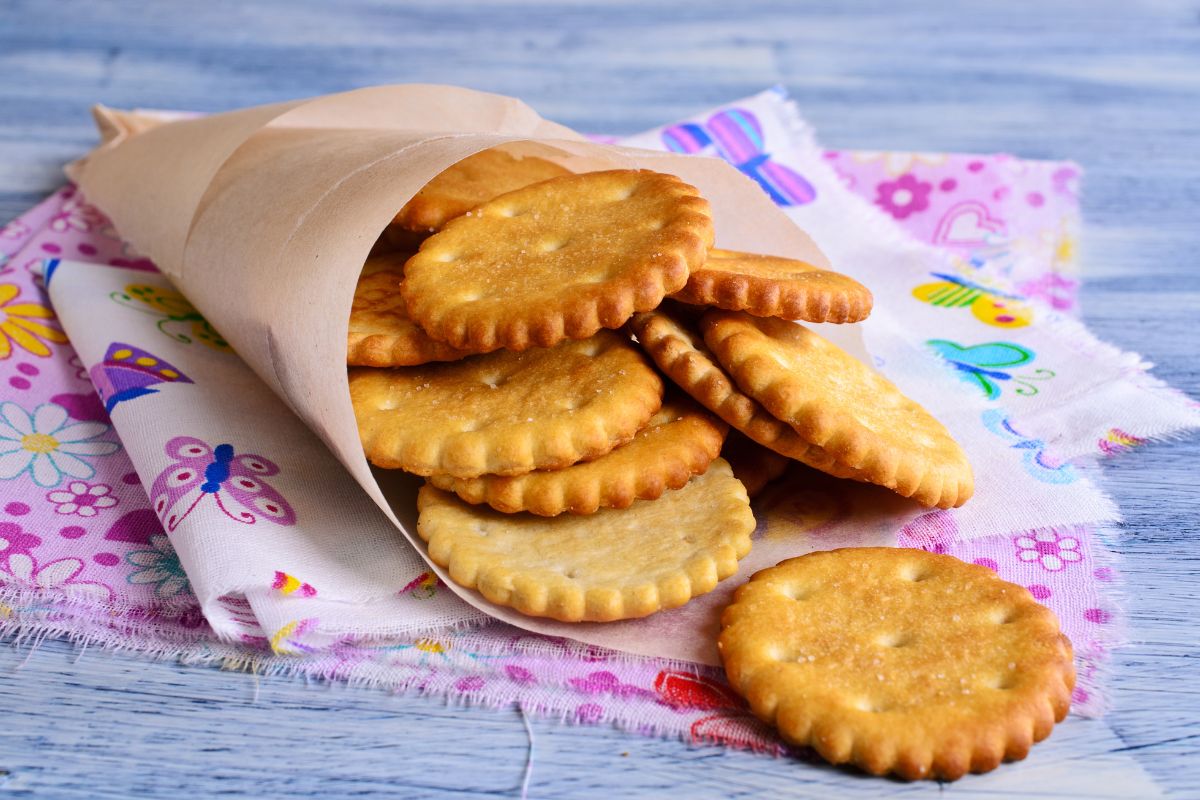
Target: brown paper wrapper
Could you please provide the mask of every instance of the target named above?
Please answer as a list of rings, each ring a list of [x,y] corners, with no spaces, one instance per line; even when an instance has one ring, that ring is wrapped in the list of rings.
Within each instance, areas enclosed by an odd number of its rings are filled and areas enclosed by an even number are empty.
[[[718,242],[722,247],[793,256],[823,267],[829,263],[809,237],[795,226],[752,181],[721,160],[596,144],[567,128],[545,120],[517,99],[447,86],[398,84],[166,123],[145,115],[96,109],[103,144],[67,169],[89,200],[107,214],[123,237],[157,264],[261,377],[312,428],[423,556],[424,546],[416,535],[415,481],[397,473],[376,475],[364,457],[349,399],[345,358],[349,310],[358,275],[371,247],[398,210],[434,175],[473,153],[500,145],[555,160],[575,171],[639,167],[674,174],[697,187],[712,204]],[[521,628],[640,653],[714,662],[711,632],[696,630],[677,638],[695,642],[664,648],[642,622],[572,625],[532,618],[495,605],[453,583],[440,567],[430,566],[471,605]],[[681,623],[687,617],[666,612]]]

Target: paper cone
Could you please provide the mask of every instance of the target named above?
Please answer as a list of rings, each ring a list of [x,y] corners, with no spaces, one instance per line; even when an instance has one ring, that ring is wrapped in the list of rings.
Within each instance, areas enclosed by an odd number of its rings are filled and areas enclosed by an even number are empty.
[[[719,246],[792,256],[820,266],[829,265],[822,253],[769,199],[754,182],[723,161],[595,144],[570,129],[545,120],[516,99],[446,86],[404,85],[378,87],[151,126],[146,118],[102,110],[97,114],[106,142],[69,169],[88,199],[108,215],[124,238],[153,260],[276,393],[314,430],[422,555],[426,549],[416,536],[415,481],[399,473],[385,475],[382,489],[364,456],[349,398],[345,357],[349,311],[358,275],[371,247],[393,216],[425,183],[452,164],[480,150],[505,144],[555,160],[576,171],[615,168],[644,168],[674,174],[697,187],[711,203]],[[528,617],[493,604],[453,583],[441,568],[431,564],[447,584],[473,605],[518,627],[638,652],[713,661],[712,638],[697,643],[695,653],[663,653],[632,623],[572,625]]]

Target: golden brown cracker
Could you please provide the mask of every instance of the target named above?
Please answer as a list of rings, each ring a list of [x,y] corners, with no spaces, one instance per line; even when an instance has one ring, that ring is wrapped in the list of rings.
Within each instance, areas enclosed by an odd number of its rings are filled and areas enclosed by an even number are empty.
[[[628,509],[607,509],[585,516],[567,514],[549,518],[525,514],[504,514],[485,506],[471,505],[428,484],[418,492],[418,534],[427,542],[430,559],[447,569],[455,583],[478,591],[490,601],[530,615],[570,622],[587,621],[601,622],[640,617],[685,604],[692,597],[711,591],[719,581],[736,573],[738,561],[749,552],[755,523],[744,488],[733,476],[727,463],[717,458],[704,474],[654,500],[637,500]]]
[[[500,348],[519,350],[587,337],[601,329],[619,327],[636,311],[657,307],[664,296],[683,287],[691,269],[702,264],[713,236],[709,205],[694,188],[669,175],[646,171],[619,170],[566,176],[507,193],[448,223],[442,231],[429,238],[408,264],[402,289],[411,317],[433,337],[461,349],[485,352]]]
[[[699,321],[705,342],[741,391],[763,405],[772,416],[788,424],[806,442],[820,447],[842,470],[853,471],[855,478],[887,487],[926,506],[948,508],[962,505],[973,493],[973,474],[967,457],[942,424],[918,404],[903,395],[890,381],[799,323],[727,311],[710,311]]]
[[[592,514],[601,508],[628,508],[635,500],[659,498],[665,491],[683,487],[694,475],[703,473],[720,452],[727,426],[687,398],[677,395],[665,399],[661,408],[629,442],[594,460],[575,464],[560,470],[539,470],[516,476],[483,475],[473,479],[461,479],[438,475],[430,476],[430,483],[440,489],[455,492],[461,499],[474,504],[484,503],[507,514],[525,511],[541,516],[553,516],[566,512],[574,514]]]
[[[559,469],[583,460],[595,458],[630,440],[661,405],[662,381],[636,348],[621,335],[605,330],[591,339],[566,342],[554,348],[519,352],[503,351],[447,363],[395,369],[351,368],[350,392],[364,449],[371,463],[427,476],[438,473],[469,479],[484,474],[514,475],[538,469]]]
[[[744,311],[752,315],[824,323],[846,323],[860,321],[869,315],[872,305],[872,295],[867,288],[850,277],[794,259],[713,248],[703,266],[692,272],[685,287],[673,295],[673,299],[692,304]]]
[[[399,288],[403,278],[403,265],[409,254],[400,253],[368,259],[357,284],[349,322],[347,359],[348,365],[383,367],[412,366],[435,361],[448,361],[461,359],[469,354],[430,338],[409,318]]]
[[[990,569],[926,551],[891,548],[848,548],[796,557],[754,575],[723,614],[719,646],[729,680],[759,718],[777,727],[787,742],[812,748],[835,764],[852,763],[873,774],[891,773],[907,779],[956,779],[969,771],[986,772],[1005,760],[1019,760],[1067,714],[1075,677],[1071,646],[1053,613],[1035,601],[1024,587],[1000,580]]]
[[[757,443],[738,431],[733,431],[726,440],[720,456],[729,462],[735,476],[742,482],[751,498],[756,496],[772,481],[781,476],[792,462],[789,458]]]
[[[488,149],[463,159],[436,176],[411,199],[394,218],[393,225],[398,228],[421,232],[430,232],[440,229],[448,221],[502,194],[545,180],[571,174],[570,170],[549,160],[533,156],[518,157],[499,149]]]
[[[776,419],[758,403],[739,390],[715,359],[691,324],[670,305],[664,304],[660,309],[635,315],[630,322],[630,327],[642,347],[661,370],[688,394],[727,423],[756,442],[780,454],[821,468],[832,461],[820,449],[802,440],[791,427]]]

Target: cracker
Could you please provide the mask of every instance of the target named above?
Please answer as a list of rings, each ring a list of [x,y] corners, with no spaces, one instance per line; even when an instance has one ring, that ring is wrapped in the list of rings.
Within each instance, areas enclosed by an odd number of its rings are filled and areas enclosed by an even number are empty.
[[[692,476],[704,472],[721,451],[727,426],[686,397],[669,397],[631,441],[594,460],[575,464],[560,470],[541,470],[510,477],[485,475],[469,480],[436,475],[430,477],[430,483],[440,489],[455,492],[461,499],[474,504],[485,503],[502,512],[511,513],[526,511],[542,516],[553,516],[566,512],[574,514],[593,514],[600,508],[628,508],[636,499],[658,499],[665,491],[685,486]]]
[[[684,288],[673,295],[673,299],[692,304],[744,311],[753,315],[814,322],[845,323],[861,321],[870,314],[873,297],[867,288],[850,277],[794,259],[713,248],[703,266],[692,272]]]
[[[762,404],[771,415],[789,425],[807,443],[820,447],[843,471],[852,471],[855,478],[885,486],[926,506],[948,508],[962,505],[973,493],[973,474],[967,457],[942,424],[918,404],[904,396],[890,381],[826,340],[797,323],[727,311],[709,311],[699,322],[707,345],[741,390]]]
[[[633,345],[617,333],[605,331],[590,339],[522,353],[504,351],[447,363],[395,369],[351,368],[350,392],[364,449],[370,461],[380,467],[397,468],[425,476],[440,473],[468,479],[484,474],[514,475],[538,469],[560,469],[580,461],[595,458],[630,440],[661,406],[662,380]]]
[[[699,335],[675,306],[665,304],[657,310],[638,314],[631,319],[629,328],[636,334],[639,343],[661,370],[688,394],[731,426],[759,444],[787,457],[805,462],[817,468],[829,466],[832,460],[821,449],[802,440],[792,428],[775,418],[753,399],[741,392],[717,362]]]
[[[727,438],[721,452],[721,456],[730,463],[734,474],[744,485],[750,498],[754,498],[772,481],[781,476],[792,462],[789,458],[759,444],[740,432],[734,431]]]
[[[1019,760],[1067,714],[1075,677],[1071,646],[1053,613],[1035,601],[1024,587],[1000,580],[990,569],[926,551],[891,548],[851,548],[808,554],[757,573],[735,593],[734,602],[725,610],[718,644],[732,687],[746,698],[756,716],[777,727],[785,741],[812,748],[834,764],[852,763],[873,774],[893,773],[906,779],[957,779],[968,771],[986,772],[1005,760]]]
[[[601,329],[619,327],[636,311],[657,307],[664,296],[682,288],[691,270],[702,264],[714,233],[708,204],[694,189],[673,176],[647,171],[620,170],[565,176],[506,194],[447,224],[443,230],[428,239],[407,265],[403,292],[411,316],[433,337],[461,349],[485,352],[500,348],[519,350],[587,337]]]
[[[435,177],[412,198],[394,218],[393,225],[402,229],[430,232],[440,229],[450,220],[502,194],[545,180],[571,174],[570,170],[546,159],[533,156],[519,158],[501,150],[491,149],[477,153],[458,162]]]
[[[399,289],[403,276],[403,266],[410,254],[400,253],[368,259],[357,284],[349,322],[347,361],[349,365],[382,367],[413,366],[435,361],[448,361],[461,359],[469,354],[430,338],[409,318]]]
[[[455,583],[478,591],[493,603],[514,608],[524,614],[570,622],[587,621],[601,622],[640,617],[685,604],[692,597],[711,591],[719,581],[736,573],[739,560],[749,552],[755,523],[744,488],[723,460],[716,459],[704,474],[654,500],[638,500],[625,510],[605,509],[588,516],[566,515],[548,518],[525,514],[506,515],[484,506],[470,505],[427,484],[418,492],[418,534],[427,542],[430,559],[447,569]]]

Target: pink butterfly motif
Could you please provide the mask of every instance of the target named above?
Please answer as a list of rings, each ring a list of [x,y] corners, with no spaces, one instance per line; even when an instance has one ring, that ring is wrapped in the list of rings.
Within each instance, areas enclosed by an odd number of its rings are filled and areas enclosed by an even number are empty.
[[[259,455],[249,454],[235,455],[233,445],[221,444],[214,448],[196,437],[180,436],[167,441],[164,451],[174,462],[158,475],[151,487],[150,495],[154,510],[168,531],[173,531],[196,508],[209,497],[227,517],[243,524],[254,524],[260,515],[278,524],[288,526],[296,524],[296,514],[281,494],[262,479],[279,473],[280,469],[275,463]],[[242,509],[231,512],[222,497],[234,500]]]

